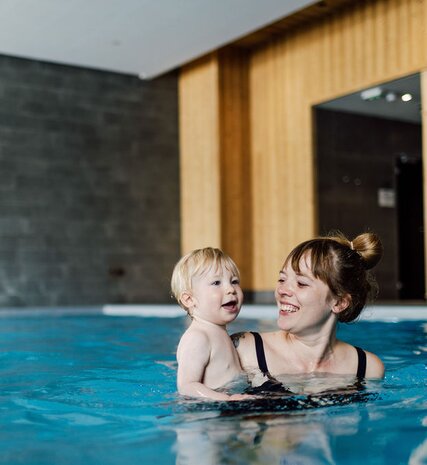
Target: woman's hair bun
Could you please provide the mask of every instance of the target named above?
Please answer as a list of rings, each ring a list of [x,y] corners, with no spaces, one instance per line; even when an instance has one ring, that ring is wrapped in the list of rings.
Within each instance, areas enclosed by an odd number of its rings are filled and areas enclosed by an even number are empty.
[[[353,239],[350,243],[352,246],[351,248],[357,252],[361,257],[365,264],[365,269],[371,269],[376,266],[382,257],[383,253],[383,247],[379,236],[374,233],[370,232],[366,232],[359,235]]]

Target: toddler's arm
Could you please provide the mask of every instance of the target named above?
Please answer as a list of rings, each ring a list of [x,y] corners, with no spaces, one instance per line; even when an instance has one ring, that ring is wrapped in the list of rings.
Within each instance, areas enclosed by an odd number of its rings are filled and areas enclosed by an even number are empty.
[[[221,401],[224,400],[241,400],[250,398],[251,396],[240,394],[230,395],[216,391],[203,384],[204,373],[210,358],[210,346],[208,337],[203,333],[199,331],[191,331],[184,334],[178,346],[177,355],[178,366],[177,383],[178,390],[181,395]]]

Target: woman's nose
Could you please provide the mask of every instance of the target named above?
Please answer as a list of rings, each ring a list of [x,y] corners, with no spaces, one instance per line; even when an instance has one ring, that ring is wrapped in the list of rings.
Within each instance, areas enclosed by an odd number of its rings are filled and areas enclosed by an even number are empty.
[[[292,291],[289,285],[285,283],[279,283],[277,287],[277,293],[280,295],[291,295],[292,293]]]

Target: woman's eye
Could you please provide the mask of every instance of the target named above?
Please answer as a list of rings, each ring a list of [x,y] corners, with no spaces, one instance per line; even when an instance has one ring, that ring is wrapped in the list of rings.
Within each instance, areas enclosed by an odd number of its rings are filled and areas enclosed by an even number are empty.
[[[303,282],[298,282],[298,284],[300,287],[304,287],[308,286],[308,284]]]
[[[279,278],[278,281],[278,283],[282,283],[280,284],[284,283],[284,279],[283,278]]]

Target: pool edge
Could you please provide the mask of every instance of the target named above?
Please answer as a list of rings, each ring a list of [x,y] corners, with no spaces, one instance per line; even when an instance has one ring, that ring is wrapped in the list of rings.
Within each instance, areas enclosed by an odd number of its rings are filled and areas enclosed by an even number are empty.
[[[8,307],[0,308],[0,317],[33,317],[44,316],[57,317],[79,315],[89,315],[126,316],[139,317],[159,317],[172,318],[185,316],[185,311],[176,305],[148,304],[143,305],[135,304],[131,305],[111,304],[106,305],[93,306],[59,307],[34,307],[28,308]],[[366,307],[358,321],[379,321],[388,322],[411,321],[427,321],[427,306],[421,305],[374,305]],[[277,318],[278,311],[275,305],[248,304],[243,306],[239,316],[241,318],[273,320]]]

